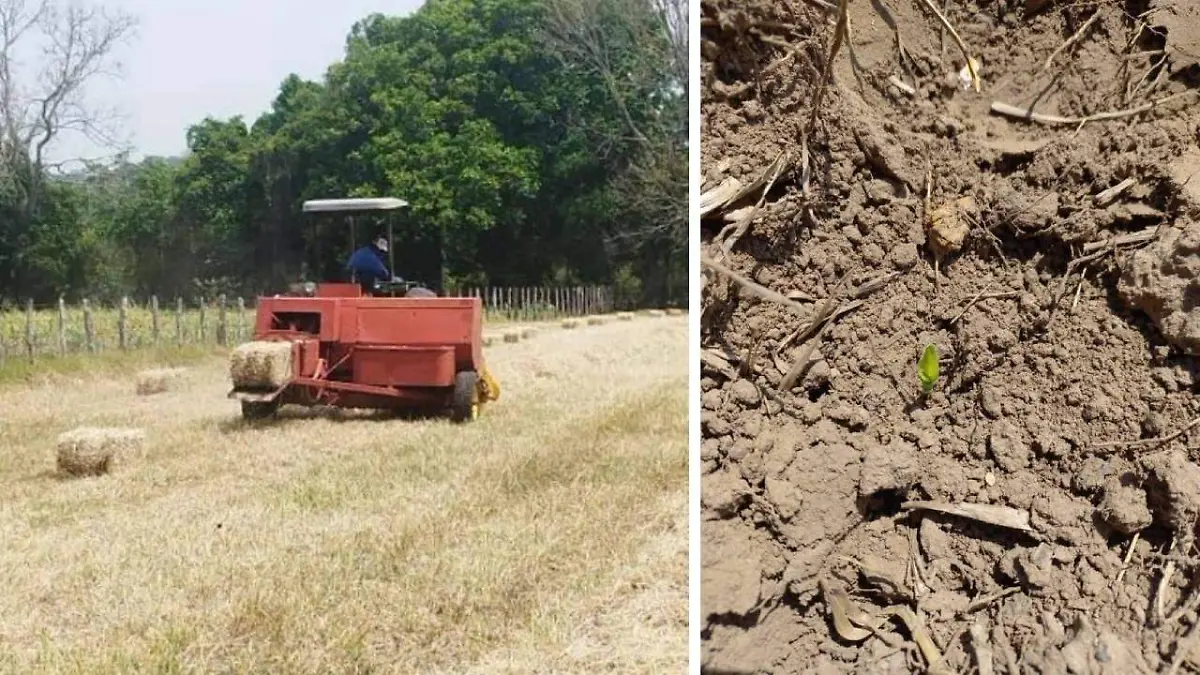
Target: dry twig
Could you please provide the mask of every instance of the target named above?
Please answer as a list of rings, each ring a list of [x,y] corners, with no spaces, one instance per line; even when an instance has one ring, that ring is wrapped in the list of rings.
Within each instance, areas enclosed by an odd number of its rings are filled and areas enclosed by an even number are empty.
[[[790,163],[790,158],[784,150],[780,152],[767,170],[770,175],[763,188],[758,200],[748,212],[739,221],[724,228],[717,236],[716,240],[721,243],[721,250],[727,256],[739,239],[748,231],[751,224],[756,217],[770,191],[778,178]]]
[[[966,66],[970,75],[973,87],[977,93],[981,91],[981,81],[976,66],[975,60],[971,57],[969,49],[959,34],[944,15],[931,0],[920,0],[937,18],[950,34],[960,49],[966,62]]]
[[[1127,570],[1140,537],[1140,532],[1136,532],[1131,540],[1120,570],[1112,586],[1114,588],[1119,585]]]
[[[1200,426],[1200,417],[1197,417],[1178,430],[1168,435],[1151,438],[1128,441],[1110,441],[1094,444],[1090,448],[1095,449],[1102,449],[1123,447],[1128,448],[1146,448],[1153,450],[1186,434],[1195,427]]]
[[[1136,178],[1130,177],[1123,180],[1116,185],[1106,189],[1097,194],[1094,198],[1094,205],[1101,207],[1106,206],[1113,201],[1122,193],[1137,183]]]
[[[1192,625],[1184,636],[1177,641],[1175,652],[1168,670],[1166,671],[1166,675],[1174,675],[1191,652],[1196,649],[1198,639],[1197,635],[1200,630],[1200,616]]]
[[[1084,253],[1090,253],[1098,251],[1111,249],[1122,246],[1128,246],[1145,243],[1153,240],[1158,231],[1158,226],[1155,225],[1136,232],[1118,235],[1102,241],[1089,242],[1083,245],[1082,249]]]
[[[1138,115],[1179,98],[1193,94],[1199,90],[1190,90],[1165,97],[1130,109],[1115,111],[1107,111],[1081,117],[1067,117],[1033,112],[1030,108],[1024,108],[1003,102],[995,101],[990,105],[991,112],[1002,115],[1049,125],[1079,125],[1099,121],[1119,119]]]
[[[1055,58],[1079,41],[1090,26],[1094,24],[1100,16],[1100,12],[1096,11],[1081,27],[1058,47],[1047,59],[1037,75],[1039,76],[1049,70]]]
[[[960,320],[974,305],[983,300],[1015,297],[1020,294],[1015,291],[1011,291],[987,293],[981,291],[972,298],[960,312],[951,319],[949,323],[952,326]]]
[[[993,654],[986,627],[977,620],[968,628],[978,668],[978,675],[994,675]]]
[[[802,316],[807,316],[808,312],[803,306],[780,293],[769,289],[733,271],[724,265],[713,260],[709,256],[701,254],[701,260],[702,264],[731,279],[753,294],[765,300],[777,303],[790,309]]]

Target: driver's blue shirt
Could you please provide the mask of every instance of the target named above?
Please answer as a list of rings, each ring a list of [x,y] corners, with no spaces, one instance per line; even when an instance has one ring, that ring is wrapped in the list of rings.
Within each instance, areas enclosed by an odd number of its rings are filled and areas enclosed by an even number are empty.
[[[350,258],[347,264],[347,268],[354,273],[356,279],[361,283],[371,284],[375,281],[387,281],[391,279],[391,275],[374,246],[366,245],[355,251]]]

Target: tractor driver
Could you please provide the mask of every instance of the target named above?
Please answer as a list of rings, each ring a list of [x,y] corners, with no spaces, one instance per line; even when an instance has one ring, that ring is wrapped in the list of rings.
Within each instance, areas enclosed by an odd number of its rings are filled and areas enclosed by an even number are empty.
[[[399,280],[391,275],[384,262],[384,256],[388,249],[388,240],[384,237],[379,235],[373,242],[360,248],[353,253],[347,264],[347,268],[351,271],[354,280],[358,282],[366,294],[371,294],[377,282],[392,280]]]

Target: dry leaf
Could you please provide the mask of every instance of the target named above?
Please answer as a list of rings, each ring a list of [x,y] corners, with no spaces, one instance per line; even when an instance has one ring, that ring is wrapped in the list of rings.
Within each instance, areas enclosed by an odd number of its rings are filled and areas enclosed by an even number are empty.
[[[835,582],[822,579],[819,584],[837,634],[841,638],[851,642],[860,642],[870,637],[883,622],[884,618],[870,615],[857,606],[850,598],[845,589]]]
[[[700,217],[706,216],[709,212],[722,207],[731,201],[741,190],[741,183],[736,178],[728,177],[715,187],[702,194],[700,198]]]

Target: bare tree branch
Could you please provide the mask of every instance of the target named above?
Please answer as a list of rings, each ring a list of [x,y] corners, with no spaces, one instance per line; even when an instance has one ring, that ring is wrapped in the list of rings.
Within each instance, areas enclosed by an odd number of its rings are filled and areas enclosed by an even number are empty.
[[[611,120],[607,126],[583,120],[574,124],[592,139],[598,156],[607,158],[610,153],[621,160],[623,172],[617,186],[631,213],[637,214],[639,222],[626,224],[608,236],[610,244],[621,242],[637,245],[685,247],[688,239],[687,112],[688,49],[687,0],[548,0],[544,34],[545,42],[567,69],[592,75],[601,84],[619,121]]]
[[[8,189],[16,189],[28,213],[36,208],[41,189],[43,172],[47,169],[46,152],[63,132],[77,132],[99,145],[111,145],[115,139],[102,114],[87,102],[87,86],[98,77],[118,75],[113,58],[115,48],[131,36],[135,28],[135,18],[122,12],[112,13],[100,7],[83,5],[71,0],[60,6],[61,0],[0,0],[0,126],[0,180]],[[21,70],[17,54],[31,52],[39,56],[39,68]]]

